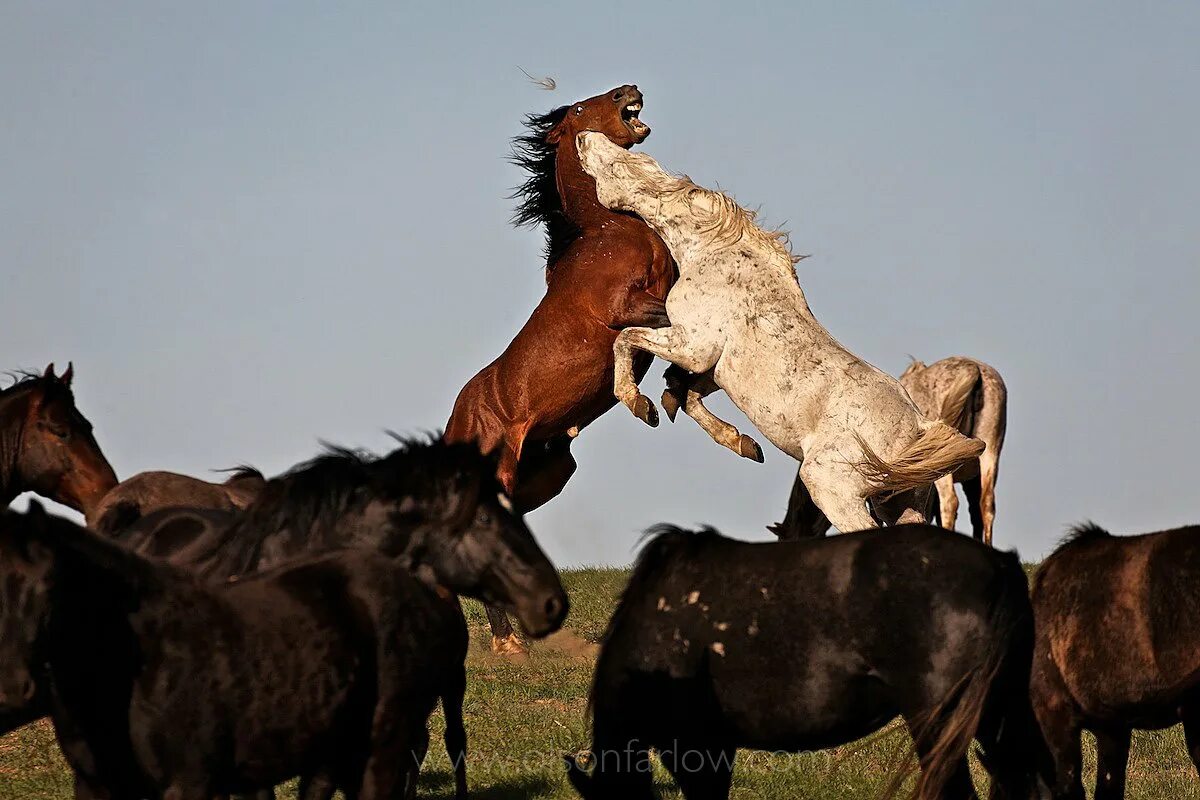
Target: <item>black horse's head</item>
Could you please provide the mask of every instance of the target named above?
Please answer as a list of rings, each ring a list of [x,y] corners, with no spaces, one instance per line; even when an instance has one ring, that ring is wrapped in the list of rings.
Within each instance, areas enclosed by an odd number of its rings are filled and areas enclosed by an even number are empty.
[[[496,459],[482,456],[473,444],[447,444],[437,440],[426,443],[405,442],[400,449],[375,464],[376,482],[380,495],[389,498],[387,522],[393,549],[414,574],[428,582],[477,599],[515,614],[531,637],[542,637],[560,628],[569,606],[556,570],[496,480]]]
[[[35,526],[47,524],[47,516],[35,500],[27,514],[0,510],[0,712],[22,709],[33,699],[36,687],[34,673],[38,659],[39,639],[49,612],[51,584],[54,562],[52,553],[31,535]]]
[[[447,444],[438,436],[428,440],[401,439],[399,448],[382,458],[338,447],[266,483],[258,496],[228,528],[216,532],[189,562],[200,574],[225,577],[268,568],[301,553],[343,547],[371,547],[393,557],[425,582],[515,613],[531,636],[540,637],[559,629],[567,611],[567,599],[556,571],[496,481],[496,459],[483,456],[473,444]]]

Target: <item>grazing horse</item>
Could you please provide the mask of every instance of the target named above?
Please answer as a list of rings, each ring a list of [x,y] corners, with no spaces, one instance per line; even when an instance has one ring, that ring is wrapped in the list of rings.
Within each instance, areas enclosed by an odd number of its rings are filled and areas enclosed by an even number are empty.
[[[843,348],[814,318],[796,278],[793,258],[781,237],[756,226],[751,215],[726,196],[666,173],[651,157],[619,148],[602,136],[586,132],[577,137],[584,170],[596,179],[599,199],[606,207],[636,213],[663,237],[678,264],[680,276],[666,300],[671,326],[657,330],[639,327],[624,329],[615,340],[614,394],[639,418],[651,425],[658,424],[653,404],[638,390],[631,367],[634,351],[649,352],[707,379],[705,387],[689,392],[684,408],[720,443],[746,456],[741,434],[725,423],[715,429],[706,422],[700,399],[719,386],[772,443],[801,462],[800,475],[815,504],[841,532],[903,522],[924,521],[932,482],[978,456],[984,446],[942,422],[927,422],[897,381]],[[879,520],[866,508],[869,499]]]
[[[1132,729],[1162,729],[1182,722],[1189,754],[1200,771],[1200,598],[1195,590],[1200,577],[1200,525],[1138,536],[1113,536],[1092,524],[1077,529],[1040,567],[1033,583],[1032,599],[1036,623],[1035,653],[1031,687],[1033,705],[1055,763],[1055,800],[1083,800],[1080,730],[1094,732],[1097,748],[1096,800],[1123,798]]]
[[[959,503],[953,484],[961,483],[967,499],[974,537],[991,545],[995,512],[995,489],[999,459],[1006,432],[1007,406],[1007,389],[998,371],[987,363],[964,357],[950,357],[928,365],[914,359],[899,379],[919,409],[928,416],[940,413],[947,399],[953,396],[964,383],[971,387],[969,400],[962,405],[958,418],[945,420],[964,434],[984,441],[985,449],[976,461],[967,463],[952,474],[939,478],[935,485],[940,501],[940,522],[946,528],[954,530]]]
[[[152,512],[163,508],[182,507],[232,511],[245,508],[255,499],[266,483],[265,477],[256,469],[245,465],[231,469],[231,476],[222,483],[214,483],[178,473],[162,471],[150,471],[137,474],[121,482],[104,496],[87,517],[88,526],[105,536],[112,536]]]
[[[86,514],[118,482],[115,474],[99,447],[92,431],[92,425],[76,408],[72,390],[73,364],[62,375],[57,377],[52,363],[43,374],[22,373],[16,383],[0,392],[0,508],[5,508],[21,493],[31,491]]]
[[[797,752],[837,746],[867,735],[900,714],[913,735],[921,772],[915,796],[923,800],[966,800],[974,797],[966,754],[973,738],[978,741],[993,781],[992,798],[1037,798],[1038,731],[1029,702],[1028,684],[1034,627],[1025,575],[1017,557],[926,525],[904,525],[826,539],[752,544],[728,539],[709,529],[695,534],[661,525],[642,552],[606,632],[594,675],[589,704],[594,723],[589,775],[576,759],[567,757],[570,780],[584,799],[634,800],[656,798],[648,758],[653,747],[687,799],[728,797],[736,748]]]
[[[508,595],[509,584],[487,575],[495,567],[474,562],[469,535],[413,536],[405,551],[408,567],[370,550],[345,550],[295,561],[268,572],[221,584],[205,583],[170,565],[150,561],[65,520],[47,517],[38,506],[25,516],[7,512],[5,556],[0,562],[4,585],[15,588],[0,603],[11,634],[0,645],[5,666],[42,659],[50,675],[52,716],[63,754],[76,773],[77,797],[160,797],[175,800],[210,800],[214,795],[263,789],[297,775],[314,776],[360,800],[414,796],[416,774],[428,743],[426,722],[439,697],[447,703],[447,748],[461,765],[465,739],[460,717],[468,634],[455,593],[470,594],[493,603],[516,604],[528,629],[538,636],[555,629],[561,621]],[[497,515],[466,532],[512,545],[526,538],[528,532]],[[555,592],[558,577],[550,570],[544,588]],[[514,559],[508,569],[537,569]],[[20,609],[7,608],[11,597],[21,598]],[[466,796],[463,772],[458,796]],[[394,524],[405,528],[401,511]]]
[[[546,294],[504,352],[467,382],[457,398],[445,434],[449,442],[475,441],[484,452],[500,451],[498,476],[518,509],[529,512],[560,493],[577,466],[569,450],[574,435],[612,407],[613,343],[618,332],[629,326],[659,326],[668,324],[663,302],[675,277],[675,268],[665,244],[644,222],[630,215],[611,211],[598,203],[594,181],[580,168],[575,135],[584,130],[597,131],[621,148],[641,143],[651,131],[639,118],[644,98],[636,86],[628,85],[527,120],[528,134],[515,141],[514,158],[530,175],[517,194],[521,199],[514,222],[546,225]],[[523,649],[504,616],[488,611],[496,652],[518,652]],[[639,358],[633,371],[640,377],[650,367],[650,357]]]
[[[954,530],[958,506],[954,483],[961,482],[968,500],[974,536],[990,545],[995,511],[995,485],[998,463],[1006,428],[1007,394],[1005,385],[997,370],[982,362],[961,357],[951,357],[929,366],[915,359],[898,379],[919,410],[929,419],[939,419],[963,433],[984,442],[985,449],[979,458],[938,479],[935,484],[940,501],[937,511],[940,524],[950,530]],[[767,527],[783,539],[825,535],[830,523],[813,504],[798,473],[794,483],[784,521]],[[674,377],[674,385],[686,384],[686,378]]]
[[[520,516],[514,513],[494,476],[497,462],[471,445],[409,439],[381,459],[337,448],[266,483],[251,506],[241,511],[168,507],[151,513],[114,534],[120,544],[146,558],[167,561],[214,583],[275,566],[291,558],[347,547],[376,549],[423,574],[428,570],[407,554],[449,543],[458,548],[455,563],[489,587],[484,599],[509,597],[499,605],[525,619],[540,616],[561,621],[567,613],[567,600],[555,571]],[[49,712],[41,692],[28,703],[6,709],[0,701],[0,735]],[[509,534],[499,538],[490,532],[497,526]]]

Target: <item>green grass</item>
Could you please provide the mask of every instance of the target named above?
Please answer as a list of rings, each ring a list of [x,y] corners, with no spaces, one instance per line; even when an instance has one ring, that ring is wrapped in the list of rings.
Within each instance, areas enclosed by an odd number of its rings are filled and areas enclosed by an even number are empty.
[[[563,574],[573,604],[567,632],[534,646],[532,656],[522,663],[498,659],[489,653],[485,618],[479,605],[469,604],[467,614],[473,637],[465,713],[470,745],[468,771],[473,797],[483,800],[575,797],[565,780],[560,755],[586,749],[589,740],[584,714],[595,646],[626,577],[623,570],[580,570]],[[908,745],[899,734],[824,752],[785,757],[743,751],[739,755],[733,798],[786,797],[807,800],[865,800],[876,797],[896,748]],[[58,753],[51,728],[42,721],[0,739],[0,800],[58,800],[72,797],[70,776]],[[1173,800],[1200,797],[1200,785],[1188,759],[1179,728],[1163,732],[1137,734],[1131,759],[1128,797],[1134,800]],[[440,747],[441,719],[436,715],[432,722],[434,742],[421,780],[421,797],[448,798],[454,793],[448,762]],[[1086,746],[1088,784],[1094,779],[1094,757],[1090,742]],[[665,797],[677,797],[664,773],[659,776]]]

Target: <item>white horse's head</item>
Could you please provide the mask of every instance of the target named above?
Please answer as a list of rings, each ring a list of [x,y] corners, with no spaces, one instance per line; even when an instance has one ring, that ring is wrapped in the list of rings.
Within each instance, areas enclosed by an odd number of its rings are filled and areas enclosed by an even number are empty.
[[[753,213],[741,208],[730,196],[697,185],[685,176],[676,176],[668,173],[648,154],[631,152],[611,142],[602,134],[586,131],[577,136],[577,148],[584,171],[596,180],[598,200],[608,208],[635,213],[659,233],[670,248],[682,271],[689,256],[702,252],[714,253],[748,240],[762,249],[766,256],[784,258],[789,266],[796,260],[787,248],[785,235],[778,231],[765,231],[755,225]]]
[[[577,136],[577,147],[583,168],[596,181],[598,198],[602,204],[611,209],[633,211],[637,196],[648,192],[652,179],[671,181],[675,179],[667,173],[648,155],[632,152],[613,143],[606,135],[586,130]]]

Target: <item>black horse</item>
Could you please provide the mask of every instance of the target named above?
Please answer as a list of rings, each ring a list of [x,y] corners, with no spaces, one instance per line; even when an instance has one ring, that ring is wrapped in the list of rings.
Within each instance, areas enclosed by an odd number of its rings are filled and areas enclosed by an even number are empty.
[[[427,537],[412,529],[399,560],[366,549],[345,550],[293,561],[275,570],[224,583],[204,583],[188,571],[144,558],[67,521],[48,516],[35,504],[27,515],[5,512],[0,550],[0,614],[6,635],[0,641],[4,696],[33,697],[32,678],[22,665],[45,664],[55,730],[82,797],[168,797],[178,800],[210,800],[214,795],[263,789],[297,774],[307,776],[305,792],[330,793],[335,786],[360,799],[398,797],[412,787],[427,745],[426,721],[439,696],[447,709],[447,746],[459,766],[466,746],[461,717],[467,635],[457,593],[516,608],[525,626],[536,636],[556,629],[562,619],[514,602],[489,565],[472,562],[469,539],[524,540],[529,533],[499,514],[464,530]],[[549,562],[524,563],[512,547],[497,543],[512,559],[503,569],[518,567],[544,580],[543,593],[562,593]],[[465,773],[459,772],[459,792],[465,794]]]
[[[71,387],[73,366],[58,377],[51,363],[43,373],[20,373],[12,386],[0,391],[0,508],[5,508],[21,493],[29,490],[86,514],[117,482],[116,475],[97,444],[91,424],[77,409]]]
[[[1096,800],[1124,798],[1132,729],[1162,729],[1182,722],[1189,754],[1200,770],[1200,596],[1196,588],[1200,575],[1200,525],[1138,536],[1114,536],[1091,524],[1077,529],[1040,567],[1032,592],[1037,634],[1032,685],[1032,702],[1055,762],[1055,799],[1082,800],[1081,730],[1093,731],[1097,747]]]
[[[465,444],[452,445],[435,438],[401,440],[398,448],[383,458],[336,448],[265,483],[254,501],[242,511],[183,508],[164,509],[151,513],[114,534],[117,541],[146,556],[186,567],[202,577],[219,580],[269,568],[299,555],[341,547],[366,547],[406,561],[412,548],[434,546],[448,534],[462,535],[460,559],[492,584],[493,594],[509,597],[504,608],[521,619],[564,617],[566,600],[553,568],[493,476],[496,460]],[[490,534],[498,524],[514,533],[502,539]]]
[[[515,613],[533,636],[545,635],[559,625],[567,613],[567,601],[554,570],[521,518],[513,513],[494,476],[496,462],[469,445],[448,445],[437,439],[429,441],[407,440],[387,457],[377,458],[345,450],[333,450],[268,482],[250,508],[240,512],[198,509],[166,509],[151,513],[116,535],[119,541],[147,557],[170,562],[215,582],[269,567],[291,557],[347,546],[372,548],[397,559],[427,581],[447,585],[466,576],[478,581],[489,596],[504,598],[497,604]],[[24,703],[0,703],[0,735],[48,713],[46,698],[36,695]],[[427,549],[442,558],[446,575],[432,575],[429,565],[416,559]],[[551,630],[535,620],[550,620]]]
[[[901,714],[913,735],[921,769],[915,794],[923,800],[974,798],[966,755],[973,737],[982,745],[996,798],[1037,798],[1038,735],[1027,692],[1034,629],[1024,572],[1017,558],[928,525],[903,526],[809,541],[750,544],[725,538],[710,529],[696,534],[661,525],[642,552],[606,634],[592,685],[593,744],[589,766],[567,757],[570,780],[584,798],[654,798],[648,755],[653,747],[688,799],[728,797],[736,748],[797,751],[831,747],[865,736]]]

